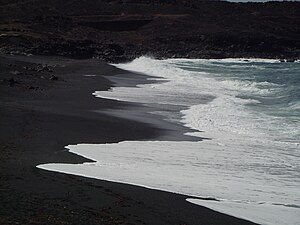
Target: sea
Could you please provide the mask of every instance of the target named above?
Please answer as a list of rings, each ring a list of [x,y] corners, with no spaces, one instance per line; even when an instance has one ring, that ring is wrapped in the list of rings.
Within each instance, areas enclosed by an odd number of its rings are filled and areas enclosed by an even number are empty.
[[[284,62],[268,59],[171,59],[159,60],[148,57],[140,57],[128,63],[113,65],[119,68],[147,75],[149,82],[132,87],[114,87],[107,91],[97,91],[92,94],[96,97],[135,103],[157,109],[150,113],[162,116],[168,122],[180,124],[191,129],[185,136],[199,137],[199,141],[127,141],[110,144],[96,144],[82,143],[66,146],[69,151],[96,161],[92,163],[76,164],[49,164],[39,165],[38,168],[65,173],[130,184],[192,196],[186,200],[191,203],[207,207],[213,210],[266,225],[300,225],[300,62]],[[202,200],[207,197],[212,200]]]

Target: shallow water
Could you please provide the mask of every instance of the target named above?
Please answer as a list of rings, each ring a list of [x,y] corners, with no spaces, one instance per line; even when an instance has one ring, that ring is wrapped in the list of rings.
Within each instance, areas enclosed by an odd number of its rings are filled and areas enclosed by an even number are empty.
[[[68,146],[71,152],[93,159],[97,162],[79,165],[57,164],[40,165],[40,168],[108,180],[139,185],[193,196],[217,198],[220,202],[189,199],[190,202],[206,206],[215,210],[263,224],[300,224],[300,107],[300,63],[280,63],[276,60],[246,59],[206,60],[174,59],[168,60],[158,60],[142,57],[130,63],[115,65],[121,68],[157,76],[164,78],[166,82],[140,85],[136,87],[116,87],[107,92],[95,92],[94,96],[148,104],[161,104],[183,106],[187,108],[174,117],[174,111],[159,111],[154,113],[163,114],[170,120],[202,132],[194,132],[186,135],[199,136],[212,139],[198,142],[151,141],[145,142],[137,141],[123,142],[116,144],[93,145],[87,144]]]

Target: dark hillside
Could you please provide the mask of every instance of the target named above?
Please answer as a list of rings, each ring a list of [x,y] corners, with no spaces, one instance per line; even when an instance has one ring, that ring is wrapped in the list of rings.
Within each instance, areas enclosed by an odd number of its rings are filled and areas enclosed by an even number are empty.
[[[55,55],[61,55],[78,58],[84,58],[95,57],[110,61],[128,60],[144,54],[148,54],[158,57],[191,57],[195,58],[248,57],[283,58],[299,58],[300,52],[300,2],[240,3],[232,3],[220,1],[150,0],[146,1],[138,0],[98,0],[94,1],[90,0],[30,0],[26,1],[14,0],[0,0],[0,51],[4,53]]]

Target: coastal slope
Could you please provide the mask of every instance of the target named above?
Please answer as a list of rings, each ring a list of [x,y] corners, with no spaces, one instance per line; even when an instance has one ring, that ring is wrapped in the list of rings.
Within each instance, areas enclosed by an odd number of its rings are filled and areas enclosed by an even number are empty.
[[[47,0],[43,1],[33,0],[26,1],[12,0],[0,0],[0,51],[4,53],[50,55],[61,55],[78,58],[89,58],[93,57],[112,62],[128,61],[143,55],[149,55],[160,58],[180,57],[189,58],[217,58],[240,57],[280,58],[292,60],[299,58],[300,54],[300,2],[237,3],[218,1],[186,1],[182,0],[172,1],[161,0],[145,1],[139,0],[129,1],[113,0],[99,1],[84,0],[80,1],[74,0]]]

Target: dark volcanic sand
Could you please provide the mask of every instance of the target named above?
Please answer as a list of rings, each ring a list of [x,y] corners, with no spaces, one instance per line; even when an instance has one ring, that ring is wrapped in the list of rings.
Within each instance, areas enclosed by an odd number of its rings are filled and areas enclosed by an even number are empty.
[[[0,181],[0,224],[148,224],[152,225],[181,224],[251,224],[251,223],[185,202],[186,196],[148,189],[134,186],[103,181],[41,170],[35,165],[52,162],[81,163],[88,160],[69,153],[64,148],[67,144],[116,142],[123,140],[154,139],[169,132],[167,126],[160,128],[131,120],[102,114],[100,110],[116,108],[129,108],[134,106],[128,104],[96,98],[90,94],[96,90],[106,90],[113,84],[101,75],[110,75],[119,74],[124,72],[103,63],[91,60],[79,61],[57,58],[40,58],[5,56],[0,56],[1,77],[0,82]],[[97,74],[97,77],[83,77],[84,74]],[[36,63],[51,65],[46,67]]]

